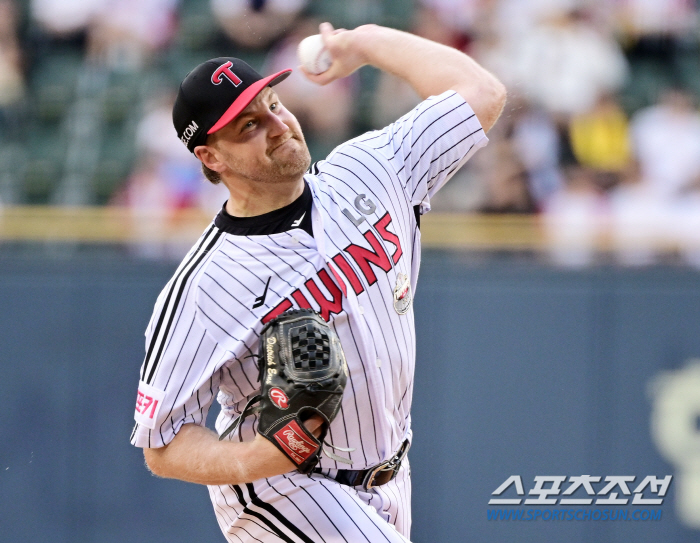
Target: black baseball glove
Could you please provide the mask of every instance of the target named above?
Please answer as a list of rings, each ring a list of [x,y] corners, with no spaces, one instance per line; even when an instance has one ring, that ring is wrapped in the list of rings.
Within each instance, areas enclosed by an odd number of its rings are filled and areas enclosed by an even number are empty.
[[[338,413],[347,379],[347,369],[343,351],[336,334],[316,312],[306,309],[287,311],[272,320],[263,327],[260,338],[259,364],[261,392],[249,401],[240,417],[221,435],[222,439],[232,432],[249,413],[259,412],[258,433],[269,440],[293,462],[301,473],[310,473],[318,463],[323,443],[330,424]],[[318,439],[305,428],[304,422],[314,415],[319,415],[323,421]],[[348,460],[326,451],[328,456],[341,461]],[[260,406],[252,408],[258,401]]]

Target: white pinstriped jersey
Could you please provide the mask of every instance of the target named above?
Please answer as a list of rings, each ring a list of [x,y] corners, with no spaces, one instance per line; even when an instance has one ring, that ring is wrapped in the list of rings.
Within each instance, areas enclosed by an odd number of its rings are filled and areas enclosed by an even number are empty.
[[[335,446],[355,449],[347,455],[353,464],[340,464],[322,455],[320,466],[329,469],[365,469],[391,457],[410,433],[410,415],[415,357],[415,332],[412,308],[404,305],[415,290],[420,261],[420,235],[413,206],[425,213],[430,209],[430,197],[488,140],[469,105],[454,90],[429,98],[384,130],[370,132],[340,145],[324,160],[316,163],[304,177],[313,195],[312,215],[313,237],[300,228],[270,235],[239,236],[226,233],[213,224],[194,246],[158,298],[146,335],[146,357],[142,366],[132,443],[140,447],[160,447],[169,442],[184,423],[203,424],[216,391],[222,410],[216,425],[220,434],[259,390],[255,358],[260,330],[269,319],[289,308],[310,307],[320,312],[337,333],[345,351],[349,373],[340,413],[331,424],[328,441]],[[251,415],[233,439],[252,440],[257,419]],[[397,301],[393,293],[405,276],[411,288],[406,297]]]

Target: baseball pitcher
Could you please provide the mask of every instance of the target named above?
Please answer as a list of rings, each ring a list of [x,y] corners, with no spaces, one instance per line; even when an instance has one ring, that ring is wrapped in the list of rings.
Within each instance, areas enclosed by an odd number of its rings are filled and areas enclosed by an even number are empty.
[[[214,58],[194,68],[181,84],[172,113],[180,141],[198,158],[208,179],[229,189],[229,198],[160,294],[146,332],[146,355],[140,371],[132,444],[143,449],[148,467],[157,475],[207,485],[219,524],[228,542],[406,542],[410,540],[410,470],[407,454],[412,438],[410,413],[416,352],[413,302],[420,263],[420,216],[429,211],[431,198],[470,157],[488,142],[485,134],[498,119],[505,101],[505,89],[499,81],[464,53],[404,32],[373,25],[338,31],[325,22],[320,33],[333,62],[323,74],[304,73],[310,80],[323,86],[368,64],[406,80],[424,101],[385,129],[365,133],[337,147],[328,157],[312,165],[302,129],[274,92],[292,70],[263,76],[237,58]],[[205,427],[206,414],[215,398],[222,406],[215,433]]]

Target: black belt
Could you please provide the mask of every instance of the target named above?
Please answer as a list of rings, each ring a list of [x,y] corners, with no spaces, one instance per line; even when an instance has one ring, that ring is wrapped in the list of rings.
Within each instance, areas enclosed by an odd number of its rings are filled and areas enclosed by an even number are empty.
[[[373,467],[365,470],[337,470],[336,475],[330,477],[338,482],[347,486],[362,486],[364,490],[368,490],[374,487],[383,485],[389,482],[395,478],[400,468],[402,461],[406,455],[410,447],[409,441],[405,440],[397,452],[392,458]],[[322,473],[322,468],[315,468],[314,473]]]

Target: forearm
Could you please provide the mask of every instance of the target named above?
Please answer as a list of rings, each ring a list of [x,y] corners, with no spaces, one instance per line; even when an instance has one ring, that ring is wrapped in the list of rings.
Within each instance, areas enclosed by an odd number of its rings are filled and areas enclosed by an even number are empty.
[[[353,30],[353,45],[365,63],[395,75],[407,81],[423,99],[431,95],[439,94],[460,84],[465,78],[472,79],[478,77],[480,69],[476,63],[466,55],[455,49],[402,31],[375,25],[364,25]]]
[[[350,74],[364,65],[370,65],[406,80],[423,99],[454,89],[470,104],[485,131],[489,130],[501,114],[506,98],[506,90],[500,81],[467,55],[457,50],[405,32],[375,25],[365,25],[352,30],[334,30],[330,24],[324,23],[319,26],[324,43],[331,55],[333,62],[328,71],[315,75],[303,70],[311,81],[324,85]]]
[[[194,424],[185,424],[171,442],[164,447],[144,450],[145,461],[153,473],[161,477],[172,478],[194,483],[212,485],[243,484],[265,477],[269,477],[292,471],[296,467],[271,443],[259,435],[251,442],[238,442],[219,441],[217,435],[208,429]]]
[[[353,45],[358,51],[365,63],[395,75],[407,81],[423,99],[450,90],[455,90],[470,104],[486,131],[494,124],[501,112],[505,101],[505,89],[498,79],[467,55],[455,49],[411,34],[388,28],[374,25],[365,25],[354,30]]]

